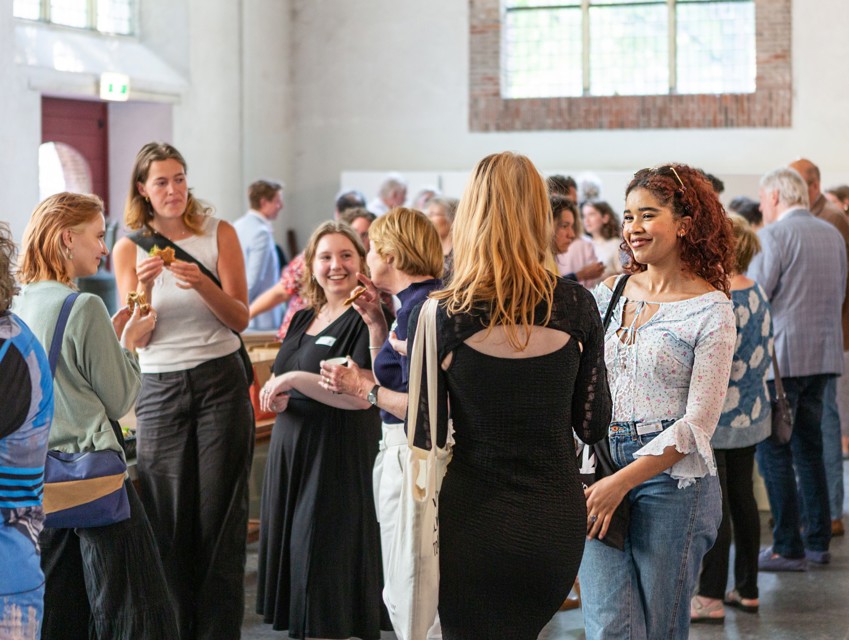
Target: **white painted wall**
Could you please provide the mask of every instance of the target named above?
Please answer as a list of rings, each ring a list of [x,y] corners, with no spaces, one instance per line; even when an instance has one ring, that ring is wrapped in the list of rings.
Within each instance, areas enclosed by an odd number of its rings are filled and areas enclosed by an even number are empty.
[[[804,154],[821,166],[824,184],[849,181],[849,86],[839,71],[849,55],[849,1],[793,2],[794,125],[788,129],[744,129],[474,133],[468,132],[468,3],[454,0],[431,0],[427,3],[384,0],[351,3],[310,0],[297,0],[294,27],[296,154],[294,168],[301,239],[323,215],[344,171],[468,171],[485,154],[508,149],[527,154],[543,172],[569,166],[609,172],[625,172],[671,160],[694,164],[722,177],[750,176],[730,179],[731,187],[753,184],[753,177]]]

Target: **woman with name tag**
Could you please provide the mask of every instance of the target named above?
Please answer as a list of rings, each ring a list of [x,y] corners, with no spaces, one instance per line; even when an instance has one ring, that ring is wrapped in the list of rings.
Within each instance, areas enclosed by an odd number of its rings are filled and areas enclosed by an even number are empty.
[[[613,303],[613,316],[605,337],[605,357],[614,408],[608,438],[613,461],[619,470],[586,488],[588,542],[580,572],[586,638],[686,639],[690,622],[689,606],[703,556],[713,545],[721,517],[721,495],[711,440],[723,407],[736,340],[736,328],[727,275],[734,269],[734,237],[722,206],[702,173],[684,165],[670,165],[638,171],[626,189],[623,234],[629,277],[617,301],[613,293],[623,276],[610,278],[594,290],[601,314]],[[630,521],[623,551],[602,544],[614,511],[622,499],[630,502]]]
[[[181,640],[239,638],[244,611],[244,575],[248,514],[248,483],[254,440],[254,419],[248,391],[248,371],[240,354],[241,343],[237,333],[248,326],[247,285],[241,248],[233,225],[212,216],[210,208],[193,196],[188,186],[186,163],[179,151],[169,144],[152,142],[144,145],[135,158],[124,217],[133,233],[116,242],[114,253],[118,289],[122,299],[137,290],[160,311],[157,326],[138,349],[143,383],[136,407],[138,431],[138,468],[141,494],[155,533],[178,618]]]
[[[45,527],[40,536],[41,564],[45,577],[43,640],[87,640],[91,638],[129,640],[141,638],[168,640],[178,637],[175,615],[148,517],[129,478],[124,483],[130,509],[129,519],[103,526],[67,528]],[[109,420],[118,420],[132,408],[140,387],[139,367],[132,352],[153,332],[158,314],[155,308],[143,317],[138,306],[132,314],[125,306],[111,319],[101,298],[84,292],[75,300],[68,316],[54,374],[55,411],[47,448],[68,453],[112,450],[125,455]],[[105,225],[102,201],[96,196],[60,192],[44,200],[35,210],[24,233],[22,262],[18,277],[24,285],[14,304],[14,311],[27,323],[41,343],[50,349],[60,311],[69,295],[75,292],[74,278],[92,276],[108,252],[104,243]]]
[[[344,222],[325,222],[313,233],[305,252],[304,295],[310,306],[295,314],[275,361],[272,378],[264,385],[260,395],[261,408],[278,413],[272,433],[263,485],[257,579],[257,611],[275,630],[287,630],[290,638],[355,638],[379,640],[381,629],[392,629],[381,599],[382,586],[380,538],[372,487],[372,471],[381,434],[380,415],[367,399],[331,392],[322,382],[320,362],[333,359],[353,361],[359,369],[371,370],[368,327],[347,297],[358,284],[357,273],[367,273],[365,250],[356,232]]]

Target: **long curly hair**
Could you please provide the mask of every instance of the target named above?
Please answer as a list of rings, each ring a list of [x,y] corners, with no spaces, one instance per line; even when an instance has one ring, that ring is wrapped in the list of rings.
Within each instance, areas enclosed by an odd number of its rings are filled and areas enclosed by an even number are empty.
[[[14,275],[14,265],[17,254],[17,250],[8,224],[4,222],[0,222],[0,315],[3,315],[11,305],[12,300],[18,291]]]
[[[679,239],[681,259],[687,269],[730,297],[729,273],[733,272],[735,267],[735,239],[731,223],[710,183],[700,171],[683,164],[671,163],[650,169],[642,169],[636,173],[626,189],[625,198],[636,189],[646,189],[664,206],[669,207],[676,219],[689,217],[693,220],[689,231]],[[628,258],[623,267],[628,273],[638,273],[646,270],[647,266],[636,261],[629,245],[623,240],[621,248]]]

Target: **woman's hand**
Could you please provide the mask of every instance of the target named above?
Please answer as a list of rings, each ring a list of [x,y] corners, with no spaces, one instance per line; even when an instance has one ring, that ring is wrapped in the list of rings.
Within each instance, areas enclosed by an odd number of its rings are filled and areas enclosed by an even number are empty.
[[[587,512],[588,516],[587,527],[587,534],[589,538],[604,538],[609,527],[613,514],[618,506],[627,494],[628,489],[618,476],[620,474],[616,473],[595,482],[584,491],[587,502]]]
[[[389,334],[388,340],[392,348],[398,353],[403,356],[407,356],[407,340],[399,340],[395,332],[394,331]]]
[[[286,373],[277,376],[273,376],[265,383],[260,392],[260,406],[263,411],[270,411],[278,413],[285,411],[288,405],[289,397],[288,392],[293,388],[290,373]]]
[[[380,292],[369,278],[362,273],[358,273],[357,278],[366,290],[356,300],[352,302],[353,306],[362,317],[367,326],[377,325],[386,328],[386,320],[381,307]]]
[[[132,316],[132,313],[128,307],[124,306],[117,311],[112,317],[112,322],[117,338],[120,340],[126,325]]]
[[[370,380],[364,376],[362,371],[352,359],[348,357],[348,365],[329,364],[324,361],[320,362],[321,368],[320,373],[321,377],[320,385],[325,389],[333,393],[350,395],[356,397],[360,397],[361,390],[364,381]]]
[[[182,289],[198,289],[210,280],[201,271],[198,265],[192,262],[188,262],[177,260],[167,267],[174,275],[176,279],[176,285]]]
[[[601,262],[595,262],[588,265],[576,272],[576,276],[579,281],[584,280],[593,280],[602,276],[605,268],[604,264]]]
[[[152,288],[154,280],[162,273],[164,267],[164,263],[162,259],[158,257],[149,257],[136,265],[136,273],[139,285],[148,289]]]
[[[136,305],[132,314],[125,323],[120,338],[123,347],[133,352],[137,347],[147,343],[148,336],[152,333],[155,328],[157,317],[157,312],[152,307],[146,315],[141,315],[141,310],[140,305]]]

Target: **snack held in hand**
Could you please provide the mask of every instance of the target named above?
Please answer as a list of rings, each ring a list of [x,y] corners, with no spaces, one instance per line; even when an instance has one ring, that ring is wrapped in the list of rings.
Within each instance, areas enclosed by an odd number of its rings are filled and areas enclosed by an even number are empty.
[[[130,311],[130,313],[133,313],[136,305],[138,305],[142,316],[147,315],[150,311],[150,306],[143,291],[130,291],[127,296],[126,304]]]
[[[352,291],[350,296],[344,301],[344,305],[350,305],[366,291],[366,288],[362,286],[358,286]]]
[[[163,262],[165,266],[171,265],[176,259],[175,253],[173,247],[160,248],[158,245],[154,245],[148,254],[152,257],[159,257]]]

